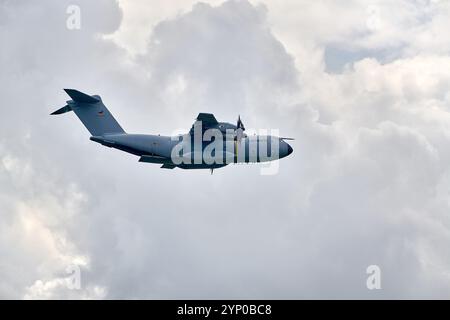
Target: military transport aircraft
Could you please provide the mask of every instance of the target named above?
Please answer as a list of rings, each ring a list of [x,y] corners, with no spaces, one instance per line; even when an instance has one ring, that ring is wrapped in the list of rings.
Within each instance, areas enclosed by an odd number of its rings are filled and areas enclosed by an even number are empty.
[[[115,148],[139,156],[139,161],[148,163],[161,164],[161,168],[170,169],[178,168],[189,169],[211,169],[211,174],[213,169],[223,167],[231,163],[250,163],[276,160],[290,155],[294,149],[284,140],[293,140],[289,138],[280,138],[268,135],[248,135],[244,133],[245,128],[239,116],[236,125],[217,121],[213,114],[205,113],[200,113],[189,132],[183,135],[171,136],[136,134],[130,134],[126,133],[104,105],[100,96],[96,95],[89,95],[73,89],[63,89],[71,98],[64,107],[51,114],[56,115],[72,111],[75,113],[91,134],[90,140],[94,141],[108,147]]]

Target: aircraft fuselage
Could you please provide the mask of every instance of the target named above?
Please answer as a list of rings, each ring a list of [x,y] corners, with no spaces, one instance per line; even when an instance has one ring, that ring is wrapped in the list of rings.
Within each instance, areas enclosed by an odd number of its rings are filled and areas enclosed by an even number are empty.
[[[222,157],[217,161],[212,161],[210,152],[207,150],[211,143],[210,141],[201,141],[201,146],[196,146],[190,135],[181,136],[170,136],[122,133],[124,134],[111,134],[100,136],[92,136],[90,139],[103,145],[133,154],[141,157],[140,161],[145,162],[172,165],[182,168],[191,169],[219,168],[227,165],[231,163],[254,163],[270,161],[280,159],[285,157],[292,153],[292,147],[281,138],[270,136],[247,136],[242,138],[239,142],[233,139],[224,139],[222,142],[222,148],[211,153],[215,157],[215,152],[222,152]],[[183,137],[187,139],[191,139],[190,147],[182,149],[178,154],[174,150]],[[176,163],[174,160],[174,153],[184,158],[182,163]],[[194,156],[198,154],[197,158]]]

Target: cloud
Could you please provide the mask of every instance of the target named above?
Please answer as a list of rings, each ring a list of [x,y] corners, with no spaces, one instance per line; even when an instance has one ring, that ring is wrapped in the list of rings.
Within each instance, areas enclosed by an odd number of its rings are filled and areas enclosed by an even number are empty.
[[[233,0],[214,4],[176,3],[146,18],[154,3],[79,2],[82,15],[82,30],[70,31],[65,28],[67,2],[48,1],[39,5],[24,1],[2,2],[0,9],[0,38],[9,45],[0,52],[2,96],[0,125],[0,297],[13,298],[446,298],[450,292],[448,243],[449,239],[448,199],[449,163],[448,141],[450,61],[445,33],[439,32],[448,20],[447,2],[359,3],[311,2],[253,2]],[[188,128],[199,111],[210,111],[225,121],[233,121],[240,113],[247,127],[280,128],[280,134],[295,137],[293,156],[280,161],[279,175],[259,176],[259,166],[231,166],[214,172],[167,170],[137,163],[135,157],[88,142],[88,134],[72,113],[55,118],[47,115],[65,103],[64,86],[98,94],[127,131],[169,134],[177,128]],[[375,263],[382,269],[382,291],[366,290],[366,268]],[[81,291],[66,288],[66,267],[75,264],[81,266]],[[142,31],[145,37],[131,36]]]
[[[245,1],[240,2],[230,1],[216,7],[201,3],[196,4],[190,12],[176,18],[163,21],[154,28],[152,37],[146,54],[141,58],[151,80],[151,84],[163,92],[163,96],[182,116],[188,116],[183,110],[193,105],[206,111],[215,111],[219,116],[234,119],[239,112],[245,112],[247,108],[254,108],[255,103],[262,112],[273,107],[274,103],[283,103],[275,100],[286,95],[286,91],[296,90],[296,72],[293,59],[286,51],[283,45],[272,34],[266,19],[266,8],[261,5],[255,7]],[[263,97],[272,101],[266,101],[255,95],[266,89],[270,91]],[[196,111],[188,109],[190,115]],[[179,101],[187,104],[182,105]]]

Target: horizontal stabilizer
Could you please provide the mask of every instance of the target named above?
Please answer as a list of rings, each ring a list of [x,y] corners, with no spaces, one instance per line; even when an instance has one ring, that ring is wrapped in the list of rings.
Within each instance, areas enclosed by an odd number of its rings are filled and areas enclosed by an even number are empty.
[[[169,169],[173,169],[177,166],[170,164],[164,164],[159,168]]]
[[[94,104],[99,102],[100,101],[99,99],[86,94],[81,92],[77,90],[71,89],[64,89],[65,92],[71,97],[73,101],[83,103],[87,103]]]
[[[68,105],[65,106],[57,110],[50,114],[53,115],[57,115],[72,111],[72,108]]]

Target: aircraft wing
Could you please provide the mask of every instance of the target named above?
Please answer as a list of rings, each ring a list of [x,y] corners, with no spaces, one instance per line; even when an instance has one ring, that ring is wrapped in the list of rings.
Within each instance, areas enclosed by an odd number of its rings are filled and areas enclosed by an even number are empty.
[[[192,135],[194,131],[194,127],[199,126],[201,120],[201,123],[202,131],[206,131],[210,128],[214,128],[215,127],[219,124],[214,115],[209,113],[199,113],[196,119],[189,132]]]
[[[202,121],[202,124],[204,128],[209,128],[218,125],[218,122],[213,114],[207,113],[199,113],[199,114],[196,119],[198,121]]]

